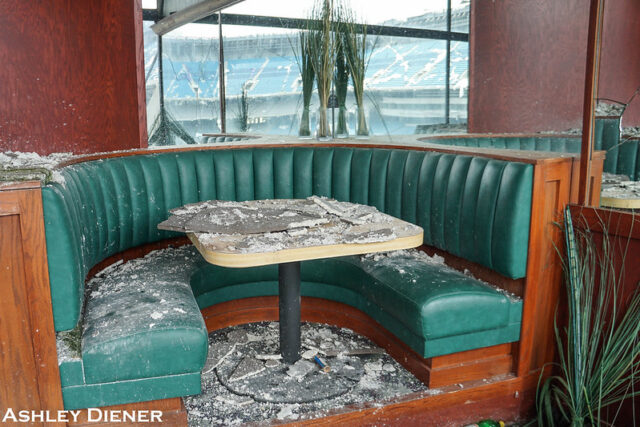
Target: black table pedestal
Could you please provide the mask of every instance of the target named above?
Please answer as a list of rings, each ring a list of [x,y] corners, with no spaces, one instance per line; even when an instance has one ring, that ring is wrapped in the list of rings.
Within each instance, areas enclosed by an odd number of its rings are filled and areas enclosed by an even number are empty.
[[[300,306],[301,302],[300,287],[300,262],[292,262],[279,264],[279,317],[280,351],[285,363],[292,364],[296,362],[300,357],[301,334],[300,323]]]

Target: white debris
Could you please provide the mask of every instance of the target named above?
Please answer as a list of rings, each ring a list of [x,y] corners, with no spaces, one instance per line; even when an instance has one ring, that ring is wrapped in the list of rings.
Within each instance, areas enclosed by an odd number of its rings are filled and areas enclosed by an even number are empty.
[[[256,359],[261,360],[278,360],[282,358],[283,357],[279,354],[259,354],[255,356]]]
[[[150,314],[150,317],[155,320],[161,319],[163,316],[163,314],[159,312],[155,311]]]
[[[277,360],[270,359],[265,361],[265,367],[270,368],[275,368],[281,365],[281,363]]]
[[[317,365],[307,360],[301,359],[291,365],[287,371],[287,375],[293,378],[300,380],[315,369]]]
[[[51,175],[51,181],[64,184],[65,180],[61,173],[56,169],[57,165],[72,158],[72,153],[53,153],[45,157],[33,152],[16,152],[8,151],[6,152],[0,152],[0,170],[18,170],[41,169],[48,171]]]
[[[296,404],[288,404],[290,405],[286,405],[277,413],[276,417],[281,420],[287,418],[296,419],[300,416],[292,412],[300,405]]]
[[[310,349],[305,351],[304,351],[301,356],[303,358],[309,360],[313,359],[318,353],[318,350],[316,349]]]
[[[368,362],[364,364],[364,368],[367,373],[372,372],[378,372],[383,370],[383,363],[379,360],[375,362]]]

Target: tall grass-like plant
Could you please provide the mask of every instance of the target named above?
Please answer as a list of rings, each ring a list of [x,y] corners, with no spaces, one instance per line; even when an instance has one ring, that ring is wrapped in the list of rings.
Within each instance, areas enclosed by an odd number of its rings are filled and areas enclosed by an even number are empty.
[[[361,136],[368,136],[369,132],[366,121],[364,105],[364,87],[365,77],[372,51],[367,44],[367,29],[366,24],[358,24],[354,13],[345,13],[343,22],[344,28],[344,32],[342,37],[345,49],[345,53],[350,75],[352,80],[357,109],[356,135]]]
[[[345,53],[345,38],[347,33],[347,29],[345,25],[352,13],[349,7],[344,2],[339,2],[335,9],[334,15],[335,27],[334,25],[335,35],[334,40],[336,44],[336,63],[334,79],[334,84],[338,107],[338,119],[336,127],[336,134],[341,137],[348,136],[347,114],[346,101],[348,91],[349,79],[349,65]]]
[[[238,127],[241,132],[247,132],[249,129],[249,98],[248,94],[247,83],[245,82],[241,88],[241,93],[238,98],[238,102],[236,114],[236,120],[238,123]]]
[[[613,260],[613,251],[605,229],[602,245],[598,251],[589,231],[574,230],[570,211],[566,208],[564,224],[565,243],[567,255],[563,262],[566,280],[568,304],[567,326],[562,331],[556,323],[555,332],[559,356],[557,373],[549,377],[539,385],[537,396],[538,425],[568,425],[572,426],[599,425],[603,422],[603,409],[609,407],[615,409],[623,400],[640,395],[638,371],[640,367],[640,292],[636,291],[628,301],[621,301],[617,291],[624,273],[616,270]]]
[[[311,136],[310,125],[310,114],[309,110],[312,96],[315,77],[314,69],[312,65],[312,57],[309,32],[305,29],[301,29],[298,34],[299,47],[300,49],[299,54],[294,48],[294,53],[300,72],[302,85],[303,107],[298,135],[302,137],[307,137]]]
[[[309,47],[311,63],[315,76],[319,102],[318,131],[317,136],[320,138],[329,137],[330,134],[327,115],[327,109],[333,77],[336,58],[335,51],[335,45],[332,32],[333,8],[333,0],[319,0],[314,4],[309,22],[309,27],[308,31],[309,39]]]

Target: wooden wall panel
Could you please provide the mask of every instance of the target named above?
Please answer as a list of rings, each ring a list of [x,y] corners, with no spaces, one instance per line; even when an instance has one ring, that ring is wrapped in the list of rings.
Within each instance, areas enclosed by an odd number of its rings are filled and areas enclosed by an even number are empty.
[[[142,37],[141,0],[47,0],[0,2],[0,92],[0,151],[8,150],[33,151],[42,154],[63,151],[86,153],[142,147],[146,146],[146,134],[144,74],[141,46]]]
[[[589,0],[503,0],[499,1],[472,1],[470,59],[469,132],[536,132],[548,130],[560,130],[581,127],[586,57]],[[637,22],[640,11],[640,3],[636,1],[616,1],[605,2],[605,8],[599,97],[626,100],[640,84],[640,56],[634,53],[640,44],[640,27]],[[640,97],[625,116],[625,126],[640,125]]]
[[[606,0],[600,69],[599,92],[598,97],[626,102],[640,85],[640,1],[632,1]],[[623,126],[640,126],[640,94],[632,102],[623,117]]]

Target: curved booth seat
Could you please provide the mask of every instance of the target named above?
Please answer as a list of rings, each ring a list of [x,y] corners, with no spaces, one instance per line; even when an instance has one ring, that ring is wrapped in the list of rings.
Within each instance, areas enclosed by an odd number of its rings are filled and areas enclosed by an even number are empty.
[[[276,266],[229,270],[204,263],[192,248],[162,251],[156,264],[135,260],[91,280],[85,288],[85,279],[91,268],[107,258],[128,249],[178,236],[158,229],[157,224],[167,218],[170,208],[209,199],[238,200],[323,196],[375,206],[382,211],[418,225],[424,228],[424,244],[481,267],[506,280],[525,278],[527,270],[529,234],[532,210],[533,164],[482,157],[419,150],[343,147],[269,147],[182,151],[124,156],[74,164],[60,169],[66,183],[47,185],[42,191],[53,315],[60,346],[68,345],[60,364],[64,401],[67,409],[150,400],[199,393],[199,376],[207,353],[207,333],[199,309],[240,298],[277,294]],[[364,312],[425,359],[519,340],[523,303],[484,283],[409,253],[382,262],[360,257],[347,257],[305,262],[302,267],[302,295],[340,302]]]
[[[428,143],[449,146],[486,148],[569,153],[580,153],[581,141],[581,135],[521,135],[461,134],[463,135],[446,136],[421,137],[420,140]],[[630,138],[621,140],[620,133],[620,118],[600,117],[595,120],[594,139],[594,150],[607,152],[602,171],[614,174],[620,174],[629,176],[631,180],[640,180],[640,138]]]

